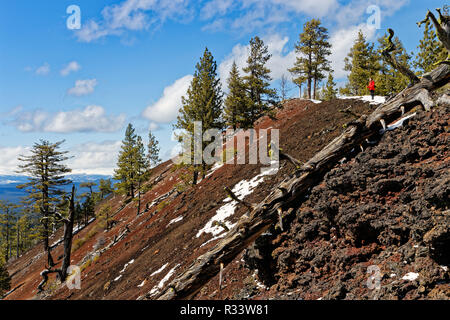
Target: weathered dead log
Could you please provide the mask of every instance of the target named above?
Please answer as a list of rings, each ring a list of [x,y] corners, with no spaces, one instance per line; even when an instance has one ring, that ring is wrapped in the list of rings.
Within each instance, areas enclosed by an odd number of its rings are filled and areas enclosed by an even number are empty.
[[[283,181],[280,185],[274,187],[271,193],[247,215],[243,216],[232,230],[210,250],[201,256],[188,267],[185,272],[175,278],[157,298],[161,300],[180,299],[189,299],[199,292],[203,285],[220,272],[220,264],[229,264],[235,257],[252,243],[272,225],[278,221],[278,208],[288,208],[298,205],[298,199],[308,191],[308,189],[316,185],[327,171],[334,166],[353,149],[358,147],[368,138],[379,133],[381,126],[380,120],[390,123],[395,120],[402,114],[402,105],[407,113],[413,106],[422,105],[428,111],[434,103],[430,96],[430,92],[450,82],[450,65],[442,65],[433,71],[423,76],[417,84],[404,90],[391,100],[381,105],[368,117],[364,116],[348,125],[345,131],[311,159],[292,177]]]

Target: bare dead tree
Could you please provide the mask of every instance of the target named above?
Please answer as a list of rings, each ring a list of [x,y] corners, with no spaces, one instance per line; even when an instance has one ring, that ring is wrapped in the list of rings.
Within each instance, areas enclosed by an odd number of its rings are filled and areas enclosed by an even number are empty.
[[[73,234],[73,230],[75,215],[75,207],[74,203],[75,195],[75,186],[73,186],[71,196],[69,203],[69,212],[68,217],[64,217],[59,213],[56,212],[55,215],[58,219],[64,223],[64,235],[63,239],[64,251],[62,264],[60,269],[54,269],[50,266],[45,270],[40,273],[43,279],[38,286],[38,291],[42,292],[44,287],[48,281],[48,275],[53,273],[57,273],[59,278],[61,282],[65,281],[67,277],[67,271],[70,265],[71,259],[71,255]]]

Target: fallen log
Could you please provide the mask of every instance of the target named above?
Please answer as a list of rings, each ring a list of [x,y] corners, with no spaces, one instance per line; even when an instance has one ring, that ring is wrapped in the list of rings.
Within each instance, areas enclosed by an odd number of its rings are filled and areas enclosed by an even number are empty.
[[[404,111],[408,112],[413,106],[422,105],[427,111],[435,104],[429,93],[439,88],[450,82],[450,65],[442,65],[431,72],[423,76],[418,83],[400,92],[396,97],[381,105],[369,116],[362,116],[357,120],[348,124],[345,131],[299,169],[293,177],[285,180],[275,187],[269,195],[248,214],[244,215],[233,229],[219,242],[210,250],[201,256],[188,267],[182,274],[177,277],[156,297],[161,300],[182,299],[189,299],[195,296],[203,286],[213,277],[219,273],[221,264],[228,265],[241,252],[251,244],[273,224],[278,222],[279,217],[278,209],[293,207],[304,194],[312,187],[316,185],[325,174],[353,149],[363,144],[365,140],[374,135],[378,135],[382,126],[382,122],[389,123],[397,119]],[[150,294],[145,297],[150,299]]]

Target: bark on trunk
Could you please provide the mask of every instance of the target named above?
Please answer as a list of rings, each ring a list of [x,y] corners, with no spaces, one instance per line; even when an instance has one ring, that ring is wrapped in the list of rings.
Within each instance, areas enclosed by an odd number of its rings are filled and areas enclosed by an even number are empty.
[[[72,187],[72,192],[69,207],[69,215],[67,219],[68,220],[64,220],[65,225],[64,240],[64,251],[63,260],[61,268],[60,277],[61,282],[65,281],[67,276],[67,270],[70,265],[71,259],[71,251],[72,247],[73,231],[75,212],[74,197],[75,199],[75,186]]]

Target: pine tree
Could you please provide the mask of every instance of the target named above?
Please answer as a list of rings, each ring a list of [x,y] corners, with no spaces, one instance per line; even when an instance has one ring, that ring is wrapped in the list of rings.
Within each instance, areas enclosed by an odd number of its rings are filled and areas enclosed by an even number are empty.
[[[141,137],[138,135],[136,143],[136,151],[135,168],[134,168],[136,180],[137,189],[138,193],[137,204],[137,214],[139,215],[141,211],[141,202],[142,186],[143,182],[147,179],[150,172],[149,167],[149,160],[145,153],[145,149],[144,144]]]
[[[324,88],[324,100],[328,101],[336,98],[337,94],[337,90],[335,89],[336,85],[336,84],[333,77],[332,72],[329,72],[328,79],[325,87]]]
[[[374,79],[377,85],[377,94],[385,96],[389,96],[397,93],[404,89],[410,82],[409,78],[404,75],[382,59],[381,61],[379,73],[375,77]],[[393,42],[397,49],[395,53],[396,60],[403,65],[410,68],[410,64],[411,56],[407,53],[398,37],[394,37]],[[383,37],[378,40],[381,48],[382,48],[386,45],[385,41],[386,37]]]
[[[102,201],[106,196],[110,195],[113,191],[113,189],[111,179],[102,179],[99,181],[99,185],[100,197]]]
[[[442,43],[438,39],[436,33],[433,28],[431,24],[430,20],[427,20],[424,31],[423,36],[418,47],[419,50],[413,63],[414,67],[418,69],[419,73],[426,73],[431,71],[435,68],[435,64],[439,61],[442,61],[446,59],[448,54]]]
[[[110,205],[108,204],[106,205],[105,205],[98,211],[97,216],[98,221],[100,221],[100,226],[101,224],[103,228],[108,231],[111,229],[112,225],[112,209]]]
[[[6,268],[2,263],[0,260],[0,297],[1,299],[3,295],[11,289],[11,278]]]
[[[135,184],[135,168],[136,150],[137,136],[133,127],[132,124],[129,124],[126,130],[124,140],[123,140],[117,163],[117,168],[115,171],[114,179],[120,182],[116,183],[116,187],[119,193],[127,195],[133,199],[134,198],[136,185]]]
[[[49,243],[49,227],[54,220],[54,208],[63,192],[62,187],[72,182],[64,177],[72,171],[63,163],[68,160],[67,151],[58,151],[64,141],[53,143],[42,140],[38,143],[35,143],[29,156],[20,156],[19,159],[23,164],[19,166],[19,173],[25,173],[29,178],[29,182],[18,187],[26,190],[29,194],[26,198],[26,203],[34,206],[40,214],[43,228],[42,234],[44,249],[47,253],[48,265],[53,268],[54,264],[51,254]]]
[[[247,98],[244,84],[239,72],[236,62],[233,63],[228,80],[227,80],[229,92],[225,100],[224,116],[225,124],[232,127],[235,131],[240,123],[245,120],[244,115],[247,103]]]
[[[242,127],[245,129],[252,128],[256,120],[265,115],[270,114],[272,106],[278,106],[278,97],[275,89],[270,88],[270,82],[272,79],[270,75],[271,70],[267,68],[266,65],[271,58],[271,54],[268,53],[268,48],[260,38],[256,36],[250,40],[250,53],[247,61],[247,65],[243,70],[246,74],[243,79],[248,98],[247,101],[247,105],[243,116]]]
[[[150,130],[149,135],[149,141],[147,145],[147,155],[148,163],[150,167],[151,168],[155,167],[161,160],[159,157],[160,148],[159,147],[159,143],[156,139],[156,138],[152,133]]]
[[[203,131],[214,128],[219,129],[223,128],[222,112],[223,96],[222,91],[217,73],[217,64],[209,50],[206,48],[202,57],[197,65],[194,73],[194,77],[187,92],[187,96],[182,97],[182,107],[177,118],[177,122],[174,127],[183,130],[192,136],[194,135],[194,122],[201,122]],[[200,170],[205,176],[206,166],[204,160],[201,166],[198,164],[194,164],[193,177],[193,185],[197,183],[198,174]],[[203,151],[207,144],[202,144]],[[189,148],[192,150],[192,146],[186,146]],[[181,139],[180,135],[178,138]]]
[[[348,92],[353,95],[364,95],[367,91],[367,86],[371,77],[374,78],[380,68],[379,63],[379,57],[374,50],[373,44],[368,44],[361,30],[360,30],[357,38],[349,54],[345,59],[345,70],[350,72],[347,86]]]
[[[93,198],[88,194],[86,197],[84,202],[82,206],[82,209],[84,221],[84,225],[87,226],[89,223],[90,218],[95,216],[95,203]]]
[[[3,249],[4,261],[7,263],[12,256],[13,244],[12,246],[14,234],[13,231],[15,219],[15,214],[14,210],[18,207],[11,203],[3,201],[0,201],[0,224],[2,227],[2,237],[4,240]]]
[[[306,82],[307,86],[307,97],[316,99],[317,91],[317,87],[321,80],[325,78],[325,72],[330,71],[330,62],[327,57],[331,54],[328,31],[325,27],[321,26],[321,20],[312,19],[304,24],[303,31],[300,35],[299,41],[296,45],[296,53],[300,56],[298,56],[294,65],[289,71],[295,76],[294,81],[300,88],[302,84]]]

